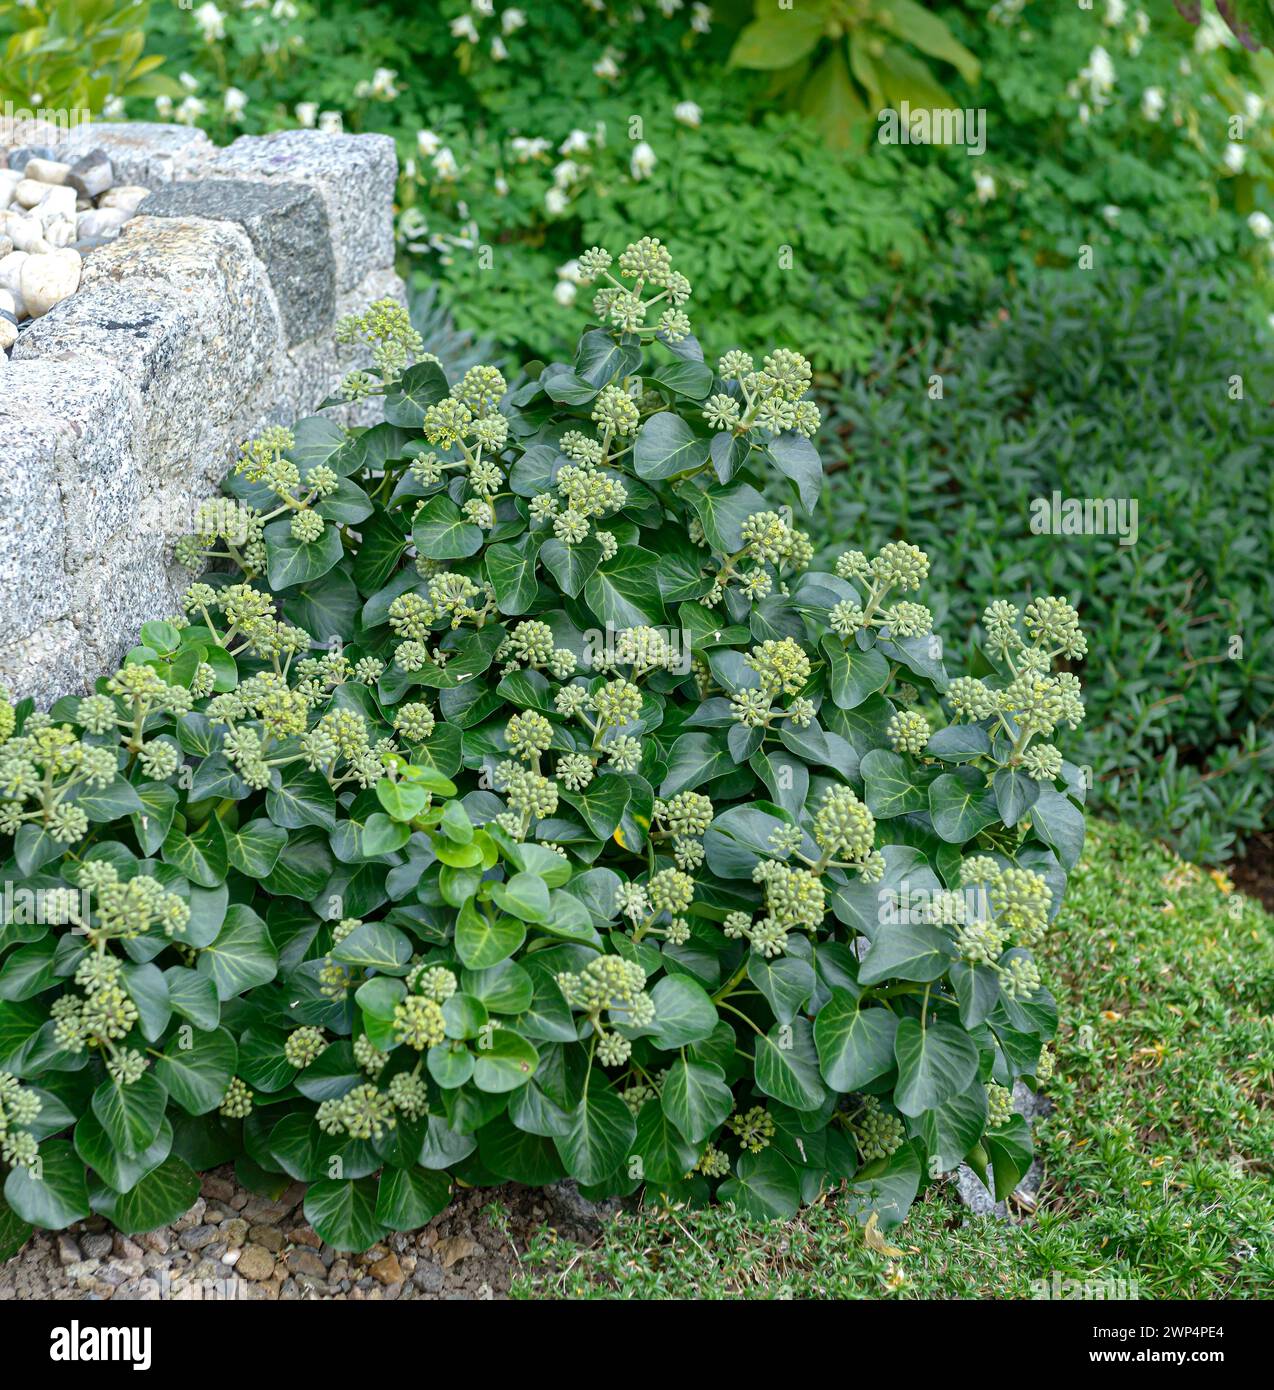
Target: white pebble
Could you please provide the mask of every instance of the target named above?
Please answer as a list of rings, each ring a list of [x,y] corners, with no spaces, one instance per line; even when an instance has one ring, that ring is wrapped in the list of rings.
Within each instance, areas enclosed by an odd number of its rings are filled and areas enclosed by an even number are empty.
[[[51,248],[58,249],[70,247],[77,238],[76,223],[63,217],[49,223],[45,230],[45,238]]]
[[[123,209],[113,208],[102,208],[77,215],[77,239],[92,237],[109,236],[115,234],[129,218],[131,214]]]
[[[123,185],[112,189],[101,197],[98,204],[99,208],[115,208],[125,210],[129,216],[136,212],[138,206],[149,194],[150,190],[141,186]]]
[[[49,186],[24,177],[17,185],[14,191],[14,199],[21,208],[31,209],[38,205],[49,190]]]
[[[59,252],[53,254],[28,257],[21,269],[20,289],[31,318],[38,318],[50,311],[54,306],[74,293],[78,287],[81,271],[80,257],[75,252]]]
[[[29,257],[27,253],[22,251],[15,251],[0,260],[0,289],[8,292],[14,301],[14,312],[19,319],[26,316],[25,302],[21,290],[21,271]]]
[[[32,253],[43,253],[50,249],[44,238],[43,226],[36,217],[12,213],[0,214],[4,219],[2,226],[4,235],[12,241],[15,250]]]
[[[65,186],[48,186],[44,196],[34,210],[35,215],[47,226],[50,221],[65,218],[75,218],[76,195],[73,189]]]
[[[50,185],[61,185],[65,183],[71,169],[71,165],[57,161],[31,157],[23,171],[26,178]]]

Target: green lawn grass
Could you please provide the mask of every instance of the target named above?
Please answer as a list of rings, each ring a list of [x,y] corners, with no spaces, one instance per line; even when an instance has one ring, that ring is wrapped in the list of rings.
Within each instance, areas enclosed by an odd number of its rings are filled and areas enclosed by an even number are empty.
[[[1043,956],[1061,1011],[1057,1074],[1048,1089],[1057,1109],[1035,1129],[1046,1176],[1037,1211],[1009,1224],[969,1214],[946,1181],[931,1187],[888,1241],[901,1254],[874,1251],[834,1194],[792,1222],[754,1223],[728,1209],[633,1212],[610,1223],[593,1247],[577,1247],[545,1232],[523,1257],[514,1296],[592,1298],[816,1297],[821,1298],[1030,1298],[1036,1280],[1123,1280],[1143,1298],[1271,1297],[1274,1285],[1274,919],[1217,877],[1187,865],[1136,832],[1097,823]]]

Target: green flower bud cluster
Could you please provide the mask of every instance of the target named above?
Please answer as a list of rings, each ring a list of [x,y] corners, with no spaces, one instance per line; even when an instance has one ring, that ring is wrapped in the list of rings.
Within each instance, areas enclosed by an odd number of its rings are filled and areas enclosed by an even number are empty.
[[[11,692],[7,686],[0,684],[0,745],[4,744],[12,735],[16,726],[16,714],[12,699]]]
[[[706,1148],[696,1164],[694,1171],[699,1173],[709,1178],[719,1178],[727,1176],[731,1170],[729,1156],[710,1143]]]
[[[409,995],[395,1006],[393,1017],[393,1031],[396,1042],[407,1045],[419,1052],[443,1043],[445,1036],[445,1021],[440,1005],[432,999],[417,995]]]
[[[1042,987],[1042,979],[1037,965],[1032,959],[1022,956],[1014,956],[1007,964],[996,967],[1002,990],[1008,998],[1018,1002],[1028,1002]]]
[[[1056,1054],[1050,1049],[1046,1047],[1041,1050],[1035,1070],[1036,1079],[1042,1084],[1046,1083],[1051,1080],[1055,1072],[1056,1060]]]
[[[864,1162],[890,1157],[900,1148],[905,1139],[905,1130],[902,1120],[895,1114],[884,1109],[875,1097],[865,1097],[864,1108],[858,1119],[851,1126]]]
[[[38,1146],[35,1138],[28,1128],[38,1117],[43,1107],[42,1099],[32,1090],[24,1087],[12,1073],[0,1071],[0,1160],[12,1167],[34,1168],[38,1161]]]
[[[496,818],[497,822],[514,838],[523,839],[534,820],[551,816],[556,812],[558,804],[558,787],[554,780],[535,771],[511,762],[502,762],[495,767],[494,779],[497,789],[505,792],[509,811]]]
[[[166,890],[155,878],[140,874],[122,881],[114,865],[104,860],[88,860],[78,870],[79,885],[91,894],[95,921],[89,940],[107,937],[129,940],[157,928],[170,938],[184,933],[190,918],[190,905],[177,894]]]
[[[812,384],[811,365],[802,354],[786,349],[777,349],[764,359],[762,370],[757,373],[751,355],[741,351],[731,351],[720,358],[718,373],[738,394],[717,394],[710,398],[703,413],[706,420],[716,428],[742,433],[756,426],[776,434],[791,429],[809,438],[818,432],[821,422],[820,412],[814,402],[803,399]]]
[[[388,1131],[394,1129],[397,1123],[391,1100],[373,1084],[362,1084],[354,1087],[342,1097],[323,1101],[318,1107],[315,1118],[322,1132],[332,1136],[344,1133],[355,1139],[380,1141]]]
[[[1013,935],[1020,944],[1030,947],[1038,945],[1043,939],[1047,929],[1052,896],[1044,875],[1012,866],[1002,870],[997,879],[990,883],[991,904],[996,917]]]
[[[265,568],[266,556],[264,541],[265,517],[252,505],[219,497],[202,503],[195,513],[192,532],[180,538],[174,547],[174,559],[187,569],[196,570],[202,568],[206,560],[213,557],[238,558],[248,573],[259,573]],[[225,542],[225,551],[217,551],[218,542]],[[207,585],[197,587],[211,591]]]
[[[1011,1089],[991,1082],[986,1088],[988,1111],[987,1123],[990,1128],[998,1128],[1008,1123],[1014,1116],[1013,1094]]]
[[[676,913],[682,912],[690,906],[694,896],[694,880],[689,874],[675,869],[663,869],[653,874],[647,887],[650,900],[655,910]]]
[[[36,821],[56,842],[70,845],[88,833],[88,818],[83,808],[66,798],[77,788],[103,788],[115,778],[119,766],[117,750],[80,741],[69,725],[53,725],[46,716],[29,715],[22,734],[9,737],[0,748],[0,795],[9,799],[0,804],[0,833],[15,835],[23,821]],[[29,801],[39,803],[30,809],[23,807]]]
[[[435,717],[428,705],[422,702],[411,702],[398,706],[394,716],[393,727],[403,738],[412,743],[425,743],[435,731]]]
[[[572,791],[580,791],[589,785],[593,778],[595,769],[592,759],[584,754],[567,754],[559,757],[555,769],[556,779]]]
[[[741,1147],[750,1153],[759,1153],[768,1147],[776,1132],[776,1126],[772,1117],[764,1107],[754,1106],[745,1112],[732,1115],[727,1122],[727,1126],[736,1137]]]
[[[257,437],[242,444],[234,472],[254,484],[264,484],[281,495],[289,495],[300,482],[300,474],[296,464],[285,456],[296,444],[294,433],[282,426],[270,426],[261,432]]]
[[[874,871],[884,867],[872,861],[876,830],[875,818],[850,787],[833,785],[826,788],[814,818],[813,837],[828,859],[838,856],[859,866],[866,881],[878,881],[880,875]]]
[[[658,1094],[652,1086],[644,1084],[635,1084],[628,1087],[620,1093],[620,1098],[634,1116],[638,1115],[643,1107],[648,1101],[656,1099]]]
[[[909,753],[917,756],[923,753],[932,733],[931,727],[925,716],[917,711],[897,711],[890,719],[887,726],[886,733],[895,751],[899,753]]]
[[[510,717],[505,730],[505,736],[510,752],[533,765],[537,763],[539,754],[549,748],[553,737],[553,727],[547,718],[535,711],[528,710]]]
[[[119,1049],[107,1059],[106,1065],[108,1073],[114,1082],[121,1087],[133,1085],[144,1075],[147,1069],[147,1061],[144,1054],[134,1049]]]
[[[841,600],[830,609],[829,620],[833,631],[845,638],[851,637],[864,627],[886,628],[891,638],[909,638],[925,635],[932,630],[932,613],[924,605],[903,601],[882,609],[886,596],[895,588],[907,591],[918,589],[928,574],[929,562],[927,555],[917,547],[903,542],[890,542],[871,560],[861,551],[844,552],[836,561],[835,572],[840,579],[855,582],[867,592],[862,604],[850,599]]]
[[[254,1097],[253,1093],[243,1080],[235,1076],[230,1082],[219,1106],[219,1113],[226,1118],[244,1119],[252,1112]]]
[[[598,653],[594,660],[594,669],[614,671],[623,666],[631,667],[631,678],[636,680],[654,671],[673,670],[681,664],[681,654],[660,629],[649,626],[638,626],[623,629],[616,633],[610,651]]]
[[[616,955],[595,956],[579,973],[562,972],[557,975],[557,983],[568,1003],[574,1008],[586,1013],[597,1023],[602,1012],[609,1011],[613,1022],[617,1013],[624,1016],[618,1021],[638,1027],[644,1027],[654,1019],[654,1004],[644,990],[646,975],[641,966]]]
[[[123,980],[121,963],[113,956],[104,954],[104,946],[99,952],[87,954],[77,967],[74,980],[86,992],[82,997],[69,992],[59,996],[49,1008],[55,1022],[54,1037],[59,1046],[70,1052],[79,1053],[87,1046],[109,1046],[127,1035],[139,1017],[137,1006],[127,992]]]
[[[353,1043],[353,1051],[355,1059],[361,1069],[374,1079],[377,1078],[389,1060],[389,1054],[377,1048],[365,1034],[361,1034]]]
[[[311,1065],[326,1048],[327,1043],[322,1030],[316,1027],[303,1027],[290,1032],[284,1043],[284,1057],[290,1065],[299,1069],[304,1069]]]
[[[743,913],[731,913],[726,920],[727,935],[746,937],[758,953],[769,959],[781,954],[786,950],[788,934],[793,930],[814,931],[822,924],[826,912],[825,889],[822,880],[817,874],[772,860],[761,860],[752,871],[753,880],[764,885],[768,914],[755,923]]]
[[[346,316],[338,320],[335,331],[336,342],[345,345],[363,343],[370,346],[373,365],[386,385],[396,382],[408,366],[418,360],[438,361],[433,355],[423,353],[423,341],[418,332],[412,328],[406,308],[393,299],[385,298],[371,304],[362,314]]]
[[[582,253],[578,260],[580,278],[585,284],[604,276],[609,283],[598,290],[592,306],[599,317],[626,333],[655,334],[672,343],[682,341],[690,332],[690,321],[680,308],[690,297],[691,287],[685,276],[673,269],[670,254],[657,238],[645,236],[627,247],[618,260],[619,279],[609,271],[613,259],[606,249],[595,247]],[[654,325],[646,323],[650,311],[664,300],[668,304]],[[634,281],[630,287],[623,280]]]
[[[459,986],[456,976],[451,970],[444,967],[422,964],[413,968],[407,977],[408,989],[440,1005],[444,1003],[456,993]]]
[[[760,677],[762,690],[772,697],[780,693],[791,695],[800,693],[810,678],[811,663],[803,648],[791,638],[767,639],[753,648],[743,662]]]
[[[758,564],[769,564],[777,570],[789,569],[799,571],[807,567],[813,555],[812,545],[807,535],[795,529],[786,518],[775,512],[762,512],[749,515],[742,524],[741,535],[745,554]]]
[[[429,1113],[428,1085],[416,1073],[400,1072],[390,1079],[387,1092],[390,1104],[400,1113],[411,1121],[419,1119]]]

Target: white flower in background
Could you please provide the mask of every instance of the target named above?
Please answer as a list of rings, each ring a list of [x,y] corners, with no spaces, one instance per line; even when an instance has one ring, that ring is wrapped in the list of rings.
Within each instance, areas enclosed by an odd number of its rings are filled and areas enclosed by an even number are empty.
[[[503,61],[507,59],[508,55],[508,50],[502,38],[498,35],[492,38],[490,49],[491,55],[494,61]]]
[[[526,25],[527,19],[525,12],[518,8],[509,8],[504,11],[501,17],[501,26],[505,35],[510,35]]]
[[[558,267],[556,273],[559,280],[567,281],[576,286],[584,283],[580,270],[578,258],[572,258]]]
[[[566,156],[577,153],[588,152],[590,148],[590,138],[588,133],[577,128],[572,130],[558,148],[560,154]]]
[[[564,192],[560,188],[554,187],[546,191],[544,200],[546,211],[551,215],[558,216],[565,212],[569,205],[569,200]]]
[[[1103,21],[1106,27],[1117,27],[1124,22],[1127,12],[1127,6],[1124,0],[1106,0],[1105,11]]]
[[[1078,117],[1081,124],[1086,126],[1090,123],[1091,117],[1091,109],[1086,102],[1080,104],[1078,108]]]
[[[1102,216],[1109,226],[1115,226],[1121,214],[1121,208],[1113,204],[1107,204],[1102,209]]]
[[[472,7],[475,12],[484,17],[491,17],[495,14],[494,0],[471,0]]]
[[[614,58],[609,52],[593,64],[593,72],[597,77],[613,81],[619,77],[619,68]]]
[[[181,124],[194,125],[198,119],[206,114],[206,103],[198,97],[192,95],[186,97],[175,110],[175,120]]]
[[[549,141],[542,137],[529,138],[519,136],[512,139],[510,143],[511,150],[521,164],[546,154],[549,150]]]
[[[684,0],[657,0],[657,7],[665,19],[670,18],[676,13],[684,7]]]
[[[1087,66],[1080,71],[1079,78],[1080,82],[1087,85],[1092,106],[1098,107],[1105,106],[1116,83],[1116,73],[1110,57],[1106,49],[1099,45],[1094,47],[1090,53]]]
[[[155,105],[157,113],[163,120],[167,121],[171,116],[173,112],[173,102],[172,98],[166,95],[162,95],[155,98]]]
[[[563,160],[556,165],[553,171],[554,184],[560,188],[565,188],[579,181],[581,174],[580,166],[572,160]]]
[[[396,84],[397,71],[384,68],[377,68],[374,72],[371,85],[372,95],[385,100],[393,100],[401,93]]]
[[[691,127],[699,127],[702,122],[702,111],[698,104],[692,101],[684,101],[677,104],[674,108],[674,118],[681,123]]]
[[[1226,168],[1236,174],[1242,171],[1246,158],[1246,149],[1243,145],[1230,141],[1226,146],[1223,155],[1223,162]]]
[[[417,146],[421,155],[426,158],[430,158],[437,152],[441,145],[440,137],[431,130],[419,130],[417,136]]]
[[[652,173],[657,162],[657,156],[648,142],[642,141],[634,147],[630,163],[631,174],[633,178],[638,180],[646,178]]]
[[[231,121],[237,122],[241,120],[248,102],[247,94],[233,86],[224,91],[223,106],[225,114]]]
[[[299,15],[299,8],[290,0],[276,0],[271,9],[272,17],[277,21],[286,23],[297,19]]]
[[[179,81],[181,85],[187,93],[196,93],[199,87],[199,80],[186,71],[179,74]]]
[[[1192,64],[1188,57],[1184,56],[1179,60],[1178,67],[1178,72],[1183,77],[1189,77],[1192,73]]]
[[[473,44],[477,44],[479,40],[478,32],[471,16],[465,15],[452,20],[450,26],[451,35],[455,38],[462,39]]]
[[[431,163],[437,177],[445,181],[453,181],[458,177],[459,167],[453,153],[449,147],[442,147],[433,157]]]
[[[225,38],[225,17],[222,11],[210,0],[193,11],[192,19],[200,30],[203,40],[208,43],[216,42]]]
[[[1140,111],[1144,118],[1149,121],[1157,121],[1165,108],[1165,101],[1164,94],[1161,88],[1154,86],[1145,88],[1141,98]]]
[[[691,29],[700,34],[705,34],[709,33],[713,16],[710,6],[705,3],[695,3],[692,8],[690,25]]]
[[[1264,110],[1265,103],[1262,97],[1253,92],[1246,92],[1243,99],[1244,113],[1248,120],[1252,122],[1259,120]]]
[[[318,116],[318,104],[314,102],[303,102],[297,104],[294,110],[295,117],[302,127],[311,129],[315,126]]]
[[[979,203],[983,205],[995,198],[997,190],[994,178],[989,173],[978,171],[973,174],[976,197]]]
[[[125,104],[123,98],[116,95],[112,95],[107,97],[103,105],[103,115],[108,120],[122,118],[125,113]]]
[[[574,304],[577,294],[577,287],[568,281],[558,281],[554,288],[553,294],[557,303],[565,307],[569,307]]]
[[[1269,240],[1274,234],[1274,223],[1268,215],[1260,211],[1254,211],[1248,216],[1247,223],[1249,228],[1254,235],[1263,240]]]
[[[493,185],[495,192],[502,197],[507,196],[509,191],[509,184],[503,175],[497,175]]]
[[[1194,36],[1194,46],[1196,53],[1205,54],[1221,47],[1234,48],[1237,44],[1237,40],[1229,28],[1217,13],[1208,10],[1202,16]]]
[[[343,117],[339,111],[323,111],[319,113],[318,128],[322,133],[331,134],[343,134]]]

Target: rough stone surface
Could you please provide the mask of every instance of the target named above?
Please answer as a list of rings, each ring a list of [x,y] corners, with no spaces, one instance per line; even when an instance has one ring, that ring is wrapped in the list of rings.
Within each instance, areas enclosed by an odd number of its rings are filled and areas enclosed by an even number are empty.
[[[242,226],[268,275],[277,300],[289,347],[332,328],[335,303],[335,269],[326,209],[316,190],[304,184],[255,182],[231,179],[211,179],[174,183],[152,195],[145,203],[146,217],[199,217],[233,222]]]
[[[338,1301],[479,1300],[504,1298],[534,1235],[548,1225],[565,1241],[591,1241],[597,1234],[588,1222],[580,1221],[563,1183],[546,1190],[511,1185],[494,1189],[457,1189],[449,1206],[428,1225],[414,1232],[393,1233],[368,1251],[352,1254],[329,1247],[303,1220],[303,1186],[293,1183],[273,1202],[237,1189],[230,1168],[203,1176],[201,1197],[187,1214],[169,1226],[130,1239],[115,1233],[98,1217],[62,1233],[35,1232],[23,1250],[0,1266],[0,1300],[108,1300],[114,1302],[169,1300],[334,1300]],[[241,1248],[227,1248],[224,1229],[213,1221],[223,1201],[226,1209],[270,1214],[278,1226],[253,1228]],[[269,1243],[258,1237],[267,1229],[273,1233]],[[228,1198],[210,1196],[228,1190]]]
[[[189,575],[171,562],[172,543],[189,528],[199,501],[216,491],[241,442],[269,424],[286,424],[311,411],[365,355],[332,343],[333,320],[382,297],[405,298],[393,265],[392,202],[396,171],[392,140],[378,136],[330,136],[311,131],[240,140],[220,151],[200,132],[176,126],[97,124],[70,132],[50,132],[47,146],[26,147],[3,175],[20,174],[32,157],[80,167],[109,159],[116,183],[154,190],[118,236],[86,259],[79,291],[24,328],[0,369],[0,502],[8,544],[0,549],[0,683],[43,706],[115,667],[146,619],[170,616]],[[40,254],[39,222],[10,216],[1,232],[14,243],[0,274],[6,295],[21,295],[22,247],[28,229]],[[375,402],[336,412],[342,423],[371,423]],[[198,184],[199,216],[180,212],[189,195],[176,180]]]
[[[992,1215],[1001,1220],[1011,1220],[1013,1215],[1007,1200],[997,1202],[992,1194],[969,1166],[962,1164],[956,1174],[957,1191],[961,1201],[977,1215]],[[1031,1091],[1021,1080],[1015,1082],[1013,1094],[1014,1109],[1023,1115],[1030,1129],[1036,1117],[1048,1114],[1052,1108],[1052,1103],[1045,1095]],[[1042,1166],[1037,1158],[1012,1194],[1013,1203],[1018,1212],[1033,1213],[1043,1178]]]

